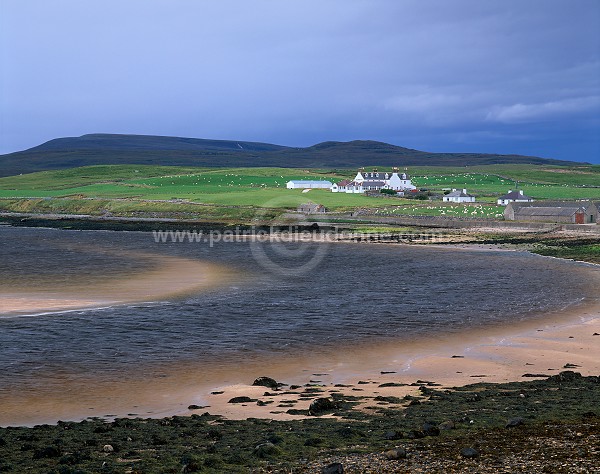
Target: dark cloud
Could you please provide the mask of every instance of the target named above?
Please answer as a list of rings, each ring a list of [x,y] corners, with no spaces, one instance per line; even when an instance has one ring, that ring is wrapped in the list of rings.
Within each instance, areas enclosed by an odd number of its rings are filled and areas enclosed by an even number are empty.
[[[1,82],[1,151],[6,152],[35,145],[45,139],[94,132],[139,133],[268,141],[292,145],[309,145],[322,140],[370,138],[427,150],[525,153],[558,158],[600,161],[600,139],[596,138],[600,110],[600,3],[595,0],[543,0],[487,2],[476,0],[423,0],[219,1],[166,0],[92,1],[0,0]]]

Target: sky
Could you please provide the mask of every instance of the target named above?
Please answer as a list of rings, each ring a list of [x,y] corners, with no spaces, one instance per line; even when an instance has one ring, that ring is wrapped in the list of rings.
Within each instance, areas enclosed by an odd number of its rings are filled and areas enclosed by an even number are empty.
[[[323,141],[376,140],[425,151],[518,154],[600,163],[600,1],[594,0],[167,0],[0,0],[0,154],[25,149],[54,138],[92,133],[143,134],[269,142],[289,146],[309,146]]]

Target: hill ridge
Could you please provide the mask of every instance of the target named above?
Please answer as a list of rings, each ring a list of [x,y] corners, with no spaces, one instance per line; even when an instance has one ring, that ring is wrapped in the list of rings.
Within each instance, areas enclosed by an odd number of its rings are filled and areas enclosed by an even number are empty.
[[[372,140],[326,141],[306,147],[293,147],[260,142],[149,135],[92,133],[76,137],[56,138],[26,150],[0,155],[0,177],[45,170],[60,169],[92,165],[123,164],[210,167],[267,167],[349,169],[365,166],[472,166],[491,164],[509,164],[570,165],[583,163],[530,156],[483,153],[431,153]]]

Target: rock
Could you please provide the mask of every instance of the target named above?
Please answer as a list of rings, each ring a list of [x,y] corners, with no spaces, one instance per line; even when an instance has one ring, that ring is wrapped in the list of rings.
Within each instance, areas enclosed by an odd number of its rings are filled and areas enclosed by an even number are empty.
[[[340,463],[332,463],[322,469],[322,474],[343,474],[344,472],[343,465]]]
[[[516,427],[524,424],[524,419],[519,417],[516,418],[513,418],[508,420],[505,426],[505,428],[509,428]]]
[[[423,438],[426,436],[425,435],[422,431],[416,430],[410,430],[407,434],[407,438],[412,439],[418,439]]]
[[[299,385],[291,385],[290,388],[291,390],[295,390],[299,388],[301,388],[301,386]]]
[[[391,382],[387,382],[379,385],[378,387],[382,388],[387,387],[397,387],[406,386],[406,384]]]
[[[193,410],[205,408],[204,406],[201,406],[194,404],[190,405],[188,407],[189,410]]]
[[[456,427],[455,423],[452,421],[450,419],[439,424],[438,427],[441,430],[448,430],[455,429]]]
[[[262,386],[270,388],[276,390],[279,386],[278,382],[273,379],[269,377],[263,377],[265,376],[255,379],[252,385],[255,386]]]
[[[393,374],[397,372],[393,371],[382,371],[379,373],[384,374]]]
[[[422,403],[420,401],[416,399],[413,399],[409,402],[408,406],[412,406],[419,405]]]
[[[267,442],[256,446],[253,453],[259,458],[263,458],[276,455],[279,453],[279,450],[273,443]]]
[[[593,336],[600,336],[600,333],[595,332],[594,331]]]
[[[551,382],[557,382],[559,383],[576,381],[581,379],[582,377],[580,373],[571,371],[563,371],[556,375],[549,377],[547,380]]]
[[[462,448],[460,452],[461,455],[466,458],[475,458],[479,456],[479,452],[476,449],[469,447],[465,448]]]
[[[387,431],[384,435],[384,439],[389,440],[395,440],[403,438],[403,436],[402,432],[393,430],[389,430],[391,431]]]
[[[102,452],[109,453],[114,452],[114,447],[112,445],[108,444],[106,445],[104,445],[102,449],[104,451]]]
[[[405,459],[407,455],[406,450],[403,448],[398,448],[390,450],[389,450],[383,453],[385,457],[389,460],[396,460]]]
[[[451,356],[451,358],[464,358],[464,356],[460,355],[455,355]]]
[[[566,369],[574,368],[578,368],[582,366],[580,366],[575,364],[569,363],[568,363],[564,365],[563,368],[568,368]]]
[[[310,403],[309,410],[309,415],[319,415],[325,412],[331,411],[337,408],[336,404],[331,399],[327,398],[317,398]]]
[[[523,374],[522,377],[527,378],[533,378],[542,377],[546,378],[550,376],[547,374],[539,374],[525,373],[527,374]]]
[[[215,391],[211,392],[211,395],[219,395],[224,393],[224,391]]]
[[[431,422],[425,422],[422,427],[422,432],[427,436],[439,436],[440,432],[440,430],[436,425],[435,423]]]
[[[48,446],[48,447],[41,449],[36,450],[33,455],[33,459],[55,458],[60,456],[61,454],[60,450],[57,447],[53,446]]]
[[[228,403],[242,403],[255,402],[258,400],[245,396],[238,396],[240,397],[235,397],[229,400]]]

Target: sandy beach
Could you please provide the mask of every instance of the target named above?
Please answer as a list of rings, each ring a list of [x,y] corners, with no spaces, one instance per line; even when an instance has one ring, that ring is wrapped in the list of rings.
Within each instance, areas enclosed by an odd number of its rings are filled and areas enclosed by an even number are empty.
[[[307,388],[323,390],[317,395],[324,398],[334,393],[365,397],[360,406],[364,409],[382,404],[375,397],[389,397],[420,396],[419,385],[428,382],[447,388],[481,382],[499,382],[524,381],[554,375],[565,370],[573,370],[587,376],[600,374],[600,305],[583,307],[505,328],[496,328],[469,335],[456,335],[445,340],[418,341],[402,347],[392,344],[347,352],[332,363],[315,363],[299,372],[286,374],[281,367],[255,376],[269,376],[288,384],[276,391],[244,384],[214,387],[211,394],[198,398],[198,403],[209,405],[206,410],[213,414],[220,414],[232,419],[242,419],[250,417],[280,419],[299,419],[298,415],[287,414],[289,407],[302,410],[308,408],[312,400],[301,396]],[[228,403],[231,398],[245,396],[261,401],[262,406],[252,403]],[[394,383],[400,386],[381,386]],[[290,385],[299,387],[290,391]]]

